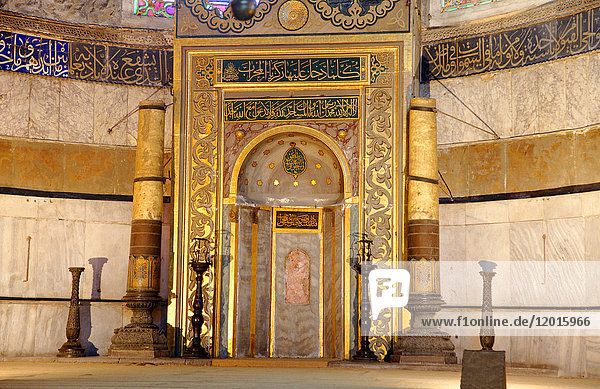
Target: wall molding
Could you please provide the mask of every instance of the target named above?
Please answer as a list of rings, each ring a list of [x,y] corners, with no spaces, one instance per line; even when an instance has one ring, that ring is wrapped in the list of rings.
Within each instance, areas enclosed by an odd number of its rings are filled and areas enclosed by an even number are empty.
[[[121,28],[65,22],[24,15],[7,11],[0,11],[0,29],[37,34],[42,34],[52,38],[92,43],[101,42],[136,47],[172,49],[174,40],[173,31],[167,30],[157,30],[137,28]]]
[[[524,11],[518,14],[510,13],[502,17],[491,20],[487,18],[481,21],[466,23],[456,26],[437,28],[424,29],[421,34],[421,41],[423,45],[464,37],[490,34],[512,29],[538,24],[596,7],[600,5],[600,0],[557,0],[552,3]]]
[[[499,201],[521,199],[543,197],[548,197],[589,192],[600,191],[600,182],[597,183],[574,185],[548,189],[543,189],[530,191],[503,193],[480,195],[457,197],[451,199],[448,197],[439,197],[439,204],[450,204],[469,203],[482,202]]]
[[[8,187],[0,187],[0,195],[13,195],[31,197],[56,198],[65,199],[88,200],[108,201],[125,202],[133,202],[133,195],[105,194],[82,193],[74,192],[48,191],[27,189]],[[163,196],[163,203],[166,204],[171,202],[171,196]]]

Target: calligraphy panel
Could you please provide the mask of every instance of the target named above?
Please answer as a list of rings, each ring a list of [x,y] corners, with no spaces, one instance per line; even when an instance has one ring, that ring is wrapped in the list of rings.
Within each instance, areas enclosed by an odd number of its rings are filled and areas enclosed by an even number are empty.
[[[216,84],[228,84],[287,83],[343,82],[364,83],[368,82],[367,72],[368,56],[355,56],[351,57],[321,58],[266,58],[216,59]]]
[[[320,211],[302,211],[280,210],[275,210],[275,224],[274,231],[283,230],[319,230]]]
[[[6,70],[46,76],[63,77],[67,77],[68,71],[68,42],[43,38],[21,34],[12,34],[12,41],[10,45],[11,58],[7,65],[10,63]],[[6,40],[4,45],[6,48]],[[2,62],[6,62],[5,58]]]
[[[525,66],[589,52],[600,48],[600,7],[596,7],[575,14],[534,25],[482,36],[470,37],[431,44],[423,47],[421,81],[426,82],[437,79],[441,79]]]
[[[77,79],[89,81],[145,86],[160,86],[172,84],[173,54],[172,50],[146,49],[136,49],[78,42],[70,42],[4,31],[0,31],[0,70],[11,71],[38,75]]]
[[[271,121],[343,119],[357,119],[359,114],[359,97],[313,97],[311,98],[251,99],[225,99],[224,104],[224,117],[226,122],[248,122]]]
[[[97,81],[105,79],[107,74],[106,63],[107,54],[106,51],[106,46],[76,42],[71,44],[71,53],[69,73],[70,77],[87,81]]]

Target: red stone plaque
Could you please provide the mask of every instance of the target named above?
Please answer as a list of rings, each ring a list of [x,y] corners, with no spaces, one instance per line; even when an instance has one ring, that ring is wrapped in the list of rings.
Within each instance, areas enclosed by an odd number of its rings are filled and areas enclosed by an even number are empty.
[[[302,250],[298,249],[294,249],[286,256],[285,273],[285,282],[286,290],[285,301],[287,304],[306,305],[310,304],[310,260],[308,254]]]

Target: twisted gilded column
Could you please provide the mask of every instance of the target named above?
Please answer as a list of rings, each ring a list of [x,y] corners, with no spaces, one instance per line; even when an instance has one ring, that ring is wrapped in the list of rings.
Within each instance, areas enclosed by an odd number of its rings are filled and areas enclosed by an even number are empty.
[[[407,199],[408,203],[407,240],[408,267],[411,277],[409,300],[407,307],[411,314],[411,327],[406,336],[399,338],[394,347],[394,353],[391,358],[392,362],[456,363],[454,347],[448,335],[431,328],[422,328],[422,319],[433,317],[441,308],[444,303],[440,294],[439,259],[439,210],[438,185],[437,135],[435,99],[425,98],[412,98],[410,104],[408,138],[408,187]]]
[[[116,330],[109,349],[109,357],[133,357],[148,358],[169,356],[164,333],[153,322],[152,312],[160,300],[161,233],[162,223],[163,199],[164,128],[165,106],[162,101],[142,101],[140,105],[133,191],[133,214],[131,226],[131,236],[126,295],[124,297],[127,307],[132,310],[131,323]]]

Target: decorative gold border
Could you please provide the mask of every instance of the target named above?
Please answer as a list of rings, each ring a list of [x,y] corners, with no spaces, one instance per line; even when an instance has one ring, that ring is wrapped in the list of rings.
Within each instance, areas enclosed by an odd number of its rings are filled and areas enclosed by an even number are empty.
[[[53,38],[67,40],[82,41],[95,43],[100,42],[120,44],[137,47],[162,48],[171,48],[174,44],[172,31],[166,30],[163,31],[150,29],[99,26],[87,24],[83,24],[52,20],[4,11],[0,11],[0,29],[6,29],[16,31],[38,34],[43,34]]]

